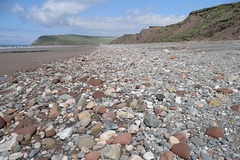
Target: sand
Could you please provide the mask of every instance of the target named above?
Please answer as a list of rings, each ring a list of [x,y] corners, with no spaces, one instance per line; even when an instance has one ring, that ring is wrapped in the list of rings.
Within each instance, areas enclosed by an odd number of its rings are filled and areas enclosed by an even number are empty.
[[[67,46],[65,47],[60,47],[40,48],[27,48],[29,49],[24,48],[16,51],[23,51],[22,53],[20,52],[15,53],[13,52],[17,50],[8,50],[8,53],[0,53],[0,77],[2,77],[6,75],[10,75],[16,72],[21,71],[32,69],[33,69],[39,66],[44,63],[58,60],[67,59],[76,56],[90,53],[91,52],[96,49],[97,46]]]

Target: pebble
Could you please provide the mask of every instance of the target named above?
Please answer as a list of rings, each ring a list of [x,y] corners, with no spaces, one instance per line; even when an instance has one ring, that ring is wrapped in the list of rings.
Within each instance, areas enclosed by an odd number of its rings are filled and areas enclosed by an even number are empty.
[[[91,118],[91,115],[88,111],[84,111],[78,114],[78,118],[80,121],[84,118],[87,117]]]
[[[119,45],[103,45],[96,47],[96,50],[90,53],[59,61],[45,63],[31,71],[19,71],[0,83],[0,159],[29,159],[50,159],[54,160],[65,159],[119,159],[123,160],[132,159],[157,159],[170,160],[182,158],[187,159],[239,159],[238,133],[236,129],[240,127],[239,118],[239,65],[240,57],[237,50],[239,45],[235,42],[204,42],[198,43],[193,42],[184,44],[178,43]],[[177,58],[170,59],[174,54]]]
[[[140,156],[133,154],[129,157],[129,160],[142,160],[144,159],[140,157]]]
[[[134,134],[132,133],[137,133],[139,130],[139,126],[137,125],[130,125],[128,129],[128,132]]]
[[[73,131],[73,129],[71,126],[70,128],[66,128],[62,131],[58,133],[57,132],[57,137],[58,135],[60,139],[63,140],[67,139],[68,138],[72,135]]]
[[[201,156],[202,160],[212,160],[212,158],[206,153],[201,152]]]
[[[154,159],[154,154],[151,152],[146,152],[143,156],[144,160],[149,160]]]
[[[206,145],[205,144],[201,139],[196,137],[193,137],[189,140],[194,144],[200,146]]]
[[[93,151],[91,152],[87,154],[86,153],[85,159],[88,160],[98,160],[99,159],[101,155],[100,156],[100,152],[96,151]]]
[[[110,130],[108,131],[107,131],[101,134],[99,138],[100,138],[100,141],[105,141],[109,140],[112,136],[115,136],[116,132],[117,131]]]
[[[8,160],[15,160],[19,159],[23,157],[23,153],[19,152],[11,154],[8,158]]]
[[[46,138],[45,141],[46,147],[49,148],[55,147],[56,143],[54,139],[50,138]]]
[[[119,146],[120,145],[114,144],[110,145],[109,145],[105,147],[102,149],[101,150],[101,154],[102,154],[104,158],[108,159],[112,159],[115,160],[120,159],[120,156],[121,150]]]
[[[159,121],[156,116],[153,114],[147,114],[144,118],[144,122],[147,126],[152,127],[158,127],[160,123],[160,119]]]
[[[131,144],[132,138],[132,137],[131,133],[123,133],[114,138],[113,142],[111,143],[116,144],[121,144],[122,146]]]
[[[171,146],[172,146],[176,144],[180,143],[180,142],[176,137],[172,136],[169,137],[169,142]]]
[[[41,148],[37,148],[39,149],[35,149],[31,150],[28,156],[30,158],[32,158],[36,156],[41,150]]]
[[[180,157],[184,159],[190,159],[190,151],[188,145],[185,143],[180,143],[173,145],[171,149],[172,152]]]
[[[208,128],[205,134],[211,137],[216,138],[224,138],[224,133],[222,129],[218,127],[210,127],[212,128]]]
[[[82,147],[86,147],[90,149],[96,144],[95,142],[90,135],[83,135],[79,137],[78,142],[77,144],[79,149],[82,149]]]
[[[166,152],[164,152],[164,153],[161,157],[160,159],[163,160],[174,160],[174,154],[172,152],[168,151]]]

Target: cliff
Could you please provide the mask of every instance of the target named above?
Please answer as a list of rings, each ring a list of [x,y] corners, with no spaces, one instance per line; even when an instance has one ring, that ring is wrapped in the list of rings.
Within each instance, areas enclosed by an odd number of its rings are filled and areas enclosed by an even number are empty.
[[[210,41],[233,40],[240,40],[240,2],[236,3],[233,3],[220,5],[191,12],[187,18],[183,21],[175,24],[164,27],[149,27],[149,29],[143,29],[139,34],[131,35],[125,35],[114,40],[110,43],[118,44],[121,43],[125,44],[132,43],[145,43],[168,42],[193,41]]]

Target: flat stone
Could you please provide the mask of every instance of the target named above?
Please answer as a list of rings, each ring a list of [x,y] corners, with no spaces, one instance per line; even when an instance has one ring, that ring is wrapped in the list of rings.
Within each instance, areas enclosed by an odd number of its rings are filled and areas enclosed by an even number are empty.
[[[85,160],[98,160],[99,159],[101,155],[100,152],[96,151],[93,151],[91,152],[87,154],[86,153]]]
[[[171,59],[175,59],[179,57],[177,55],[173,55],[169,58]]]
[[[154,112],[156,115],[160,115],[163,110],[164,109],[160,107],[156,107],[155,109],[154,107]]]
[[[184,133],[179,133],[172,135],[177,138],[181,143],[184,142],[186,142],[188,138],[188,135]]]
[[[24,135],[24,136],[28,134],[32,135],[31,136],[36,132],[37,128],[36,126],[26,126],[28,127],[24,127],[16,130],[12,133],[17,133],[19,135]]]
[[[101,141],[106,141],[110,139],[110,138],[116,134],[116,132],[112,130],[109,130],[105,132],[100,135],[100,137],[99,137]]]
[[[23,157],[23,153],[22,152],[19,152],[11,154],[8,158],[8,160],[15,160],[19,159]]]
[[[40,148],[36,149],[32,149],[30,152],[28,157],[31,158],[35,157],[40,151],[42,149]]]
[[[91,109],[95,107],[96,105],[95,101],[92,101],[88,103],[86,107],[87,109]]]
[[[99,141],[93,148],[93,150],[101,149],[102,148],[106,145],[106,141]]]
[[[171,93],[175,91],[175,87],[171,86],[168,86],[166,87],[169,92]]]
[[[210,127],[212,128],[208,128],[205,134],[211,137],[216,138],[224,138],[224,133],[222,129],[218,127]]]
[[[3,117],[5,121],[5,122],[10,123],[14,118],[14,116],[12,115],[8,115],[4,117]]]
[[[123,146],[128,144],[129,145],[130,144],[132,140],[132,136],[131,133],[123,133],[114,138],[114,141],[111,143],[115,144],[119,144],[118,143],[122,145]]]
[[[202,160],[212,160],[212,158],[206,153],[201,152],[201,156]]]
[[[127,160],[142,160],[144,159],[139,156],[134,154],[133,154],[129,157],[129,159]]]
[[[200,146],[206,145],[205,144],[201,139],[196,137],[193,137],[189,140],[194,144]]]
[[[149,126],[150,127],[155,127],[159,126],[159,125],[161,121],[157,119],[155,115],[153,114],[148,114],[144,117],[144,121],[145,125]]]
[[[47,138],[44,140],[47,148],[52,148],[56,146],[56,143],[54,139],[50,138]]]
[[[98,99],[106,97],[106,95],[101,91],[97,91],[93,93],[93,98]]]
[[[116,160],[120,159],[120,155],[121,151],[120,146],[116,144],[111,144],[113,145],[109,145],[104,148],[101,150],[101,154],[103,155],[103,158],[114,160]]]
[[[74,99],[71,95],[67,94],[62,94],[64,95],[59,96],[59,99],[65,100]]]
[[[138,104],[136,103],[138,102],[132,102],[131,101],[130,106],[132,109],[136,109]]]
[[[88,83],[94,86],[98,86],[102,84],[103,83],[102,80],[93,78],[91,78]]]
[[[102,114],[106,113],[106,107],[102,106],[97,110],[97,113]]]
[[[85,107],[85,106],[87,103],[85,98],[84,97],[80,97],[80,98],[77,103],[77,107],[81,106],[84,107]]]
[[[56,118],[61,115],[61,108],[59,106],[55,106],[51,108],[49,114],[49,118]]]
[[[189,160],[190,158],[190,151],[188,145],[185,143],[178,143],[180,144],[176,144],[172,146],[171,151],[175,154],[179,156],[181,158]]]
[[[102,125],[104,124],[101,123],[99,123],[97,124],[90,129],[92,132],[100,132],[102,129]]]
[[[84,127],[88,126],[90,124],[91,120],[91,118],[87,117],[83,118],[80,122],[81,126]]]
[[[139,126],[137,125],[130,125],[128,129],[128,132],[131,133],[137,133],[139,130]]]
[[[168,152],[164,152],[164,154],[159,158],[162,160],[174,160],[174,154],[170,151],[166,151]]]
[[[183,96],[188,93],[185,91],[176,91],[176,94],[182,96]]]
[[[86,148],[91,149],[96,143],[95,142],[90,135],[83,135],[79,137],[78,144],[78,148],[81,149],[83,148],[81,147],[88,147]]]
[[[209,104],[214,106],[219,107],[222,105],[222,102],[218,100],[212,99],[210,99],[209,102]]]
[[[108,111],[110,112],[107,112],[102,115],[103,119],[103,121],[109,121],[113,122],[115,118],[115,113],[112,111]]]
[[[176,137],[172,136],[170,136],[169,139],[170,146],[172,146],[176,144],[179,144],[180,142]]]
[[[82,111],[84,112],[79,113],[78,118],[80,121],[84,118],[87,117],[91,118],[91,114],[87,111]]]
[[[64,140],[68,138],[72,135],[73,129],[71,126],[70,128],[66,128],[62,131],[58,133],[57,132],[57,137],[58,135],[60,139],[63,140]]]
[[[234,105],[230,107],[231,109],[239,113],[240,113],[240,105]]]
[[[18,140],[17,137],[19,136],[15,133],[12,133],[12,138],[11,136],[10,140],[8,140],[0,144],[0,152],[11,150],[14,145],[15,145]]]
[[[0,115],[0,129],[6,126],[6,122]]]
[[[9,115],[10,115],[16,112],[18,110],[16,109],[11,109],[7,111],[6,114]]]
[[[228,95],[233,93],[233,90],[231,89],[224,88],[220,88],[215,91],[220,92],[221,92],[225,95]]]
[[[151,152],[146,152],[143,156],[144,160],[150,160],[154,159],[154,154]]]

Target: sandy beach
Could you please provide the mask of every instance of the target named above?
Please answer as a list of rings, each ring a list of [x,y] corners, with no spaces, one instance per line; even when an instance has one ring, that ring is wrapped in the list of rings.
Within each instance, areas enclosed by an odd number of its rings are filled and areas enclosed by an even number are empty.
[[[40,48],[42,47],[34,48],[24,48],[16,50],[17,49],[6,50],[7,53],[0,53],[0,77],[2,77],[5,75],[10,75],[18,71],[22,71],[30,69],[32,69],[39,66],[43,63],[59,60],[66,59],[76,56],[80,55],[87,54],[96,49],[96,46],[68,46],[64,47],[56,47]]]

